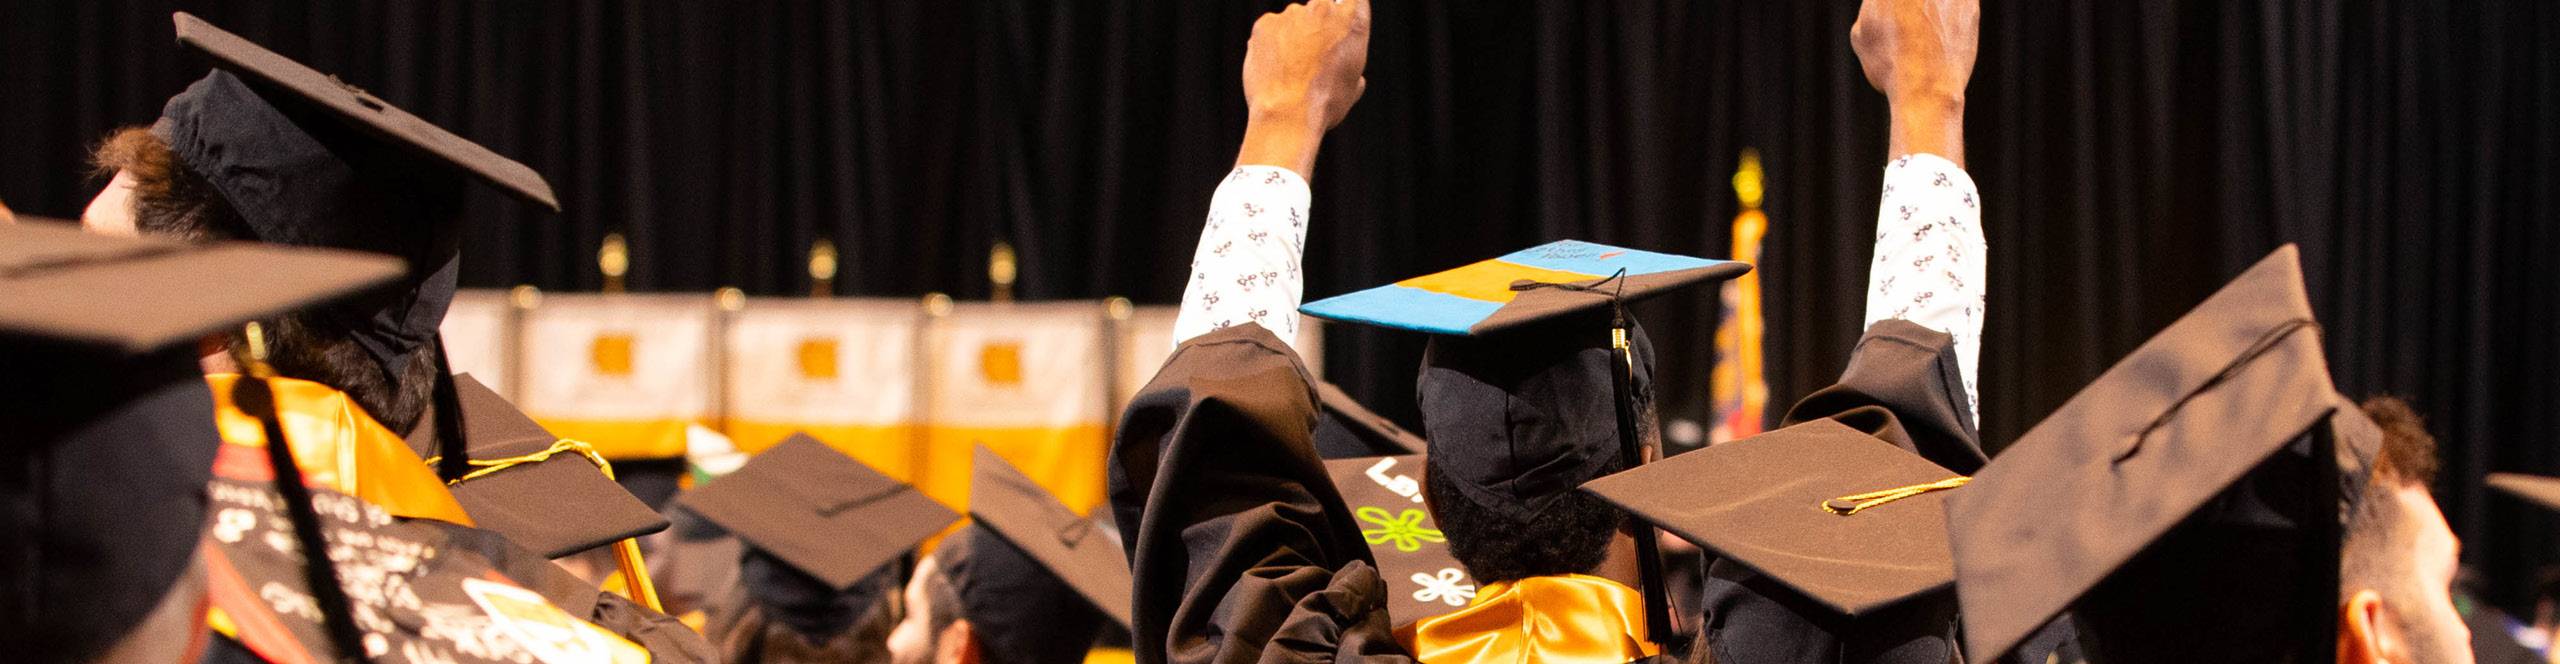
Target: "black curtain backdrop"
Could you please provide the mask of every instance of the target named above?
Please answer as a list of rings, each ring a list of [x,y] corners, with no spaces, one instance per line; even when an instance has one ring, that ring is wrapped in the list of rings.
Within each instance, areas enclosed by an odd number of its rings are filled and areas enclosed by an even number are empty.
[[[465,284],[593,290],[595,243],[608,231],[630,236],[634,290],[703,290],[731,284],[762,295],[804,293],[803,255],[811,240],[830,237],[843,251],[847,294],[987,296],[984,255],[999,237],[1021,249],[1021,297],[1175,301],[1204,207],[1243,127],[1237,75],[1251,20],[1277,1],[1124,0],[937,2],[9,2],[0,26],[0,197],[23,212],[75,216],[99,184],[81,173],[84,150],[113,127],[153,121],[163,100],[205,69],[173,47],[168,12],[182,8],[361,85],[547,173],[568,211],[553,218],[474,192]],[[2560,558],[2560,520],[2478,488],[2490,470],[2558,473],[2560,292],[2555,124],[2560,124],[2560,5],[2536,0],[2472,2],[1991,0],[1968,115],[1971,170],[1985,193],[1994,282],[1982,380],[1986,436],[1996,446],[2014,438],[2135,345],[2278,243],[2301,243],[2339,384],[2352,393],[2404,394],[2433,419],[2449,470],[2439,497],[2500,602],[2515,607],[2535,566]],[[1858,329],[1883,147],[1883,109],[1845,44],[1854,2],[1377,0],[1368,95],[1328,142],[1316,173],[1308,294],[1325,296],[1565,237],[1712,256],[1728,254],[1729,176],[1740,149],[1758,147],[1769,166],[1765,275],[1773,410],[1834,377]],[[1418,338],[1337,327],[1330,337],[1328,373],[1381,410],[1409,422]],[[1703,419],[1713,294],[1640,310],[1665,353],[1666,417]]]

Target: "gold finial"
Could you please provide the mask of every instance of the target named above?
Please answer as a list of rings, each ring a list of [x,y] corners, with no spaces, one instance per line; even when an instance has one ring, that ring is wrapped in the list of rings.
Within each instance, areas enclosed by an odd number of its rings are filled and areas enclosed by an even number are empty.
[[[509,292],[509,303],[518,310],[528,310],[540,307],[543,294],[538,287],[528,284],[514,286]]]
[[[733,312],[742,310],[746,302],[746,297],[741,289],[734,287],[723,287],[715,290],[715,303],[722,311]]]
[[[245,373],[252,377],[261,379],[273,377],[274,373],[268,362],[269,356],[262,325],[256,321],[249,321],[243,327],[243,343],[247,357],[247,366],[243,368]]]
[[[1114,296],[1105,299],[1105,307],[1108,318],[1115,321],[1125,321],[1130,319],[1134,312],[1134,306],[1129,298]]]
[[[624,291],[624,279],[629,266],[628,248],[624,236],[619,233],[608,233],[603,239],[598,255],[599,268],[605,278],[604,293],[620,293]]]
[[[1017,276],[1016,256],[1012,247],[1007,243],[999,241],[991,249],[989,263],[988,274],[993,285],[993,300],[997,302],[1012,302],[1013,289]]]
[[[937,293],[929,293],[923,297],[922,303],[927,315],[938,318],[949,315],[954,307],[953,300],[947,294]]]
[[[1738,161],[1737,170],[1732,178],[1733,189],[1743,208],[1747,210],[1760,208],[1763,198],[1763,169],[1756,149],[1746,147],[1741,153]]]
[[[808,272],[812,280],[810,293],[812,298],[824,298],[833,296],[833,283],[838,271],[838,255],[835,247],[830,240],[820,239],[813,243],[809,253]]]

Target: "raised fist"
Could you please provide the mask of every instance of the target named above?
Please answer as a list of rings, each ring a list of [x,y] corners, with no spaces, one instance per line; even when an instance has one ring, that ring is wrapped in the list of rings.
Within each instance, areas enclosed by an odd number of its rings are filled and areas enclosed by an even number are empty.
[[[1370,24],[1369,0],[1310,0],[1261,17],[1254,24],[1242,72],[1243,89],[1251,110],[1258,118],[1285,119],[1313,123],[1308,127],[1320,132],[1335,126],[1362,95]]]
[[[1976,59],[1980,8],[1979,0],[1865,0],[1851,29],[1851,43],[1870,83],[1892,100],[1905,101],[1931,98],[1961,103]]]

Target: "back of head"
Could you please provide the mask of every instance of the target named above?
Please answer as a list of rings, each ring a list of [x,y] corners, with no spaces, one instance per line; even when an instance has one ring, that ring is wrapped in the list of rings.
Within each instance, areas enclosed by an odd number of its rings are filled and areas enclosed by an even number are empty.
[[[951,537],[936,551],[937,571],[951,596],[935,599],[938,606],[946,599],[958,602],[957,620],[967,620],[981,660],[990,664],[1070,664],[1083,661],[1105,621],[1103,614],[1068,585],[1019,548],[984,526],[970,525]],[[936,634],[950,622],[938,614],[933,622]]]
[[[2460,619],[2449,614],[2451,569],[2456,554],[2447,531],[2430,536],[2429,529],[2443,530],[2442,520],[2426,502],[2410,499],[2428,492],[2438,474],[2437,441],[2426,431],[2423,419],[2404,401],[2389,396],[2364,400],[2360,409],[2379,427],[2383,438],[2370,479],[2362,488],[2363,497],[2351,515],[2342,552],[2338,603],[2352,609],[2356,596],[2369,592],[2379,599],[2410,660],[2424,664],[2469,660],[2453,652],[2468,647],[2467,640],[2453,633]],[[2424,554],[2441,559],[2421,559]]]
[[[419,423],[432,396],[436,349],[431,345],[409,354],[397,368],[378,365],[339,319],[314,311],[291,313],[261,322],[267,336],[270,364],[280,375],[318,382],[349,394],[367,413],[393,431],[407,434]],[[120,129],[99,145],[92,158],[100,177],[125,173],[133,182],[132,211],[136,229],[145,234],[199,241],[259,239],[220,191],[176,154],[163,139],[143,127]],[[237,356],[246,352],[235,334],[228,349]]]
[[[1624,511],[1576,489],[1590,480],[1624,469],[1616,417],[1609,329],[1604,319],[1578,315],[1484,337],[1433,337],[1427,350],[1418,390],[1429,454],[1424,478],[1429,502],[1454,557],[1481,582],[1494,583],[1536,576],[1589,573],[1606,557],[1608,543],[1626,521]],[[1652,349],[1640,327],[1633,330],[1633,392],[1640,428],[1650,424]]]

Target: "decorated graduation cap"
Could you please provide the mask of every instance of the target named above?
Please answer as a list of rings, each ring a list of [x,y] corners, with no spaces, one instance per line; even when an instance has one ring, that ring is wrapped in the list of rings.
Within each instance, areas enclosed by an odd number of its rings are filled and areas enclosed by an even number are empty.
[[[947,540],[935,553],[938,568],[961,603],[958,613],[978,628],[972,631],[993,662],[1082,662],[1106,619],[1126,628],[1131,624],[1132,573],[1121,546],[1091,520],[1077,514],[1010,463],[982,445],[975,448],[969,508],[974,524]]]
[[[153,131],[191,171],[208,181],[238,213],[255,241],[359,250],[401,257],[410,269],[402,284],[326,309],[323,313],[346,329],[384,375],[395,379],[414,353],[440,345],[437,330],[456,290],[462,186],[473,179],[555,212],[559,207],[547,182],[529,168],[415,116],[358,87],[181,12],[173,16],[179,44],[213,59],[216,69],[167,102]],[[441,472],[448,480],[469,470],[451,383],[438,382],[434,426],[440,439]],[[438,375],[449,374],[438,351]]]
[[[1996,657],[2067,608],[2093,660],[2208,662],[2326,661],[2332,658],[2343,515],[2351,512],[2379,442],[2380,430],[2332,386],[2293,246],[2267,257],[2120,361],[1982,469],[1967,487],[1947,495],[1948,527],[1970,655]]]
[[[1424,501],[1421,478],[1426,456],[1420,453],[1391,456],[1326,460],[1325,470],[1352,513],[1388,591],[1388,617],[1398,627],[1453,611],[1470,604],[1481,586],[1450,553],[1447,542]]]
[[[110,238],[47,222],[0,226],[0,360],[23,385],[0,418],[10,441],[0,452],[29,471],[0,480],[0,539],[59,554],[33,558],[1,553],[0,651],[41,661],[85,659],[135,625],[170,589],[193,555],[205,516],[202,496],[221,439],[214,428],[213,398],[197,364],[197,339],[247,321],[331,300],[398,278],[398,261],[348,252],[292,249],[243,243],[198,244],[146,238]]]
[[[1565,240],[1391,284],[1308,303],[1300,311],[1322,318],[1430,333],[1418,389],[1433,483],[1443,483],[1480,512],[1527,524],[1591,479],[1640,464],[1645,455],[1636,432],[1637,404],[1651,398],[1652,348],[1623,305],[1686,287],[1731,278],[1750,270],[1749,265]],[[1636,536],[1651,634],[1672,635],[1653,536],[1647,531]]]
[[[841,591],[849,589],[876,569],[899,558],[959,519],[959,515],[907,484],[887,476],[805,434],[796,434],[760,453],[733,472],[679,495],[675,502],[797,570]]]
[[[1422,438],[1407,431],[1388,419],[1372,411],[1330,382],[1316,381],[1316,387],[1320,409],[1314,434],[1316,449],[1320,457],[1328,459],[1355,458],[1389,455],[1417,454],[1423,451],[1426,445]]]
[[[1865,616],[1913,597],[1946,589],[1954,580],[1952,556],[1944,536],[1948,490],[1963,486],[1966,478],[1835,420],[1816,420],[1678,455],[1588,483],[1587,490],[1641,518],[1715,553],[1759,571],[1832,612],[1851,618]]]

